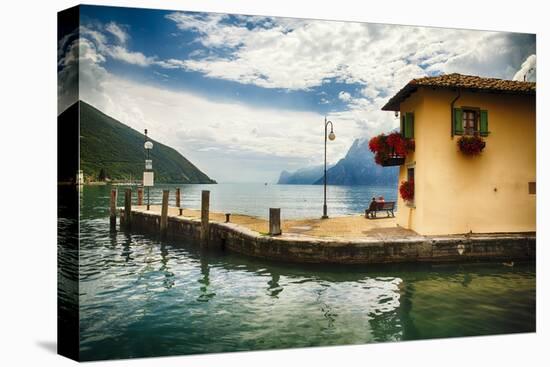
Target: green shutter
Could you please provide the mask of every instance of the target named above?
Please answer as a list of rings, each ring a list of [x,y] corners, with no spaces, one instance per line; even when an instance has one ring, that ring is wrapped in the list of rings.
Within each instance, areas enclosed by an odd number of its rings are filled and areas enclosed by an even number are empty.
[[[462,109],[458,108],[454,108],[454,134],[458,135],[462,135],[463,133],[463,118]]]
[[[487,136],[489,135],[488,124],[488,111],[486,110],[481,110],[480,113],[480,121],[479,132],[481,136]]]
[[[405,116],[405,133],[404,137],[407,138],[414,138],[414,113],[410,112],[407,112]]]
[[[400,132],[403,137],[405,136],[405,116],[403,115],[401,115],[400,128]]]

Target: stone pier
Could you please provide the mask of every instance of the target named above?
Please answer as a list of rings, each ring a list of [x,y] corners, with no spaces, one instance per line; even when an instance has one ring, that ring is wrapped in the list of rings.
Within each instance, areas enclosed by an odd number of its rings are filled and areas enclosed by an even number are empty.
[[[261,258],[282,261],[310,263],[364,264],[418,262],[444,262],[535,261],[536,233],[516,233],[451,235],[447,236],[421,236],[413,232],[390,226],[381,229],[377,232],[364,231],[355,237],[319,235],[315,236],[306,233],[315,233],[311,227],[318,225],[331,226],[351,221],[355,225],[363,223],[367,226],[377,225],[359,215],[339,218],[286,221],[280,224],[283,233],[279,235],[270,235],[267,220],[232,213],[231,222],[225,222],[225,213],[217,213],[209,212],[208,222],[206,226],[204,211],[184,209],[183,214],[179,215],[179,208],[171,207],[168,212],[164,239],[176,243],[180,241],[204,246],[205,237],[209,248],[216,248]],[[150,212],[143,207],[131,207],[131,222],[132,230],[155,235],[159,234],[161,220],[161,206],[152,206]],[[121,223],[125,223],[126,210],[120,210]]]

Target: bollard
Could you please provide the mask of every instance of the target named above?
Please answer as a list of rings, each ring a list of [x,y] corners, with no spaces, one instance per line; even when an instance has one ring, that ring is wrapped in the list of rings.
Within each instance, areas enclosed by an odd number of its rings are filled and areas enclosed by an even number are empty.
[[[130,229],[131,227],[131,217],[132,197],[132,190],[130,189],[126,189],[125,192],[125,203],[124,210],[125,216],[124,225],[126,229]]]
[[[209,205],[210,191],[206,190],[202,190],[201,203],[201,246],[205,247],[208,245],[209,229]]]
[[[138,187],[137,191],[138,199],[137,205],[139,206],[143,205],[143,189],[142,187]]]
[[[117,190],[116,188],[111,190],[110,203],[110,226],[112,230],[116,230],[116,220],[117,200]]]
[[[164,237],[166,234],[168,219],[168,206],[169,194],[169,190],[163,190],[162,203],[161,215],[160,224],[160,231],[161,237]]]
[[[180,208],[181,204],[180,195],[180,188],[176,188],[176,207]]]
[[[228,223],[230,222],[230,219],[231,213],[225,213],[225,218],[226,216],[225,222]]]
[[[280,208],[270,208],[269,211],[269,235],[280,235],[282,234],[281,227]]]

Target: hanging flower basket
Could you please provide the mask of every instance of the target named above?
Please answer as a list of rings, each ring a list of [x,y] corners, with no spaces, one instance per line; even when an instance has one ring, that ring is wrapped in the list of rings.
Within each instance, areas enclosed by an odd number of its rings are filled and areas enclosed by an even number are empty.
[[[375,162],[380,165],[385,166],[389,166],[402,165],[404,162],[409,150],[414,150],[415,147],[414,140],[403,138],[401,134],[395,132],[388,135],[381,134],[370,139],[369,144],[369,148],[375,155]]]
[[[486,145],[485,141],[478,135],[472,136],[463,136],[458,139],[457,144],[461,152],[467,155],[473,156],[478,155],[482,152]]]
[[[402,181],[399,188],[400,195],[402,199],[408,202],[411,202],[414,198],[414,180],[410,180],[408,181]]]

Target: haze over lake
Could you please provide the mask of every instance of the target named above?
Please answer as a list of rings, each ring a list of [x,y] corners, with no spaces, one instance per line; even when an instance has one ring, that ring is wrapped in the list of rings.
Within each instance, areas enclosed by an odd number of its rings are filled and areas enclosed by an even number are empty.
[[[267,218],[269,208],[281,208],[282,217],[290,219],[313,218],[322,216],[323,194],[323,185],[280,185],[259,183],[237,184],[224,183],[212,185],[158,185],[151,189],[151,204],[160,204],[162,199],[162,189],[170,189],[173,194],[176,187],[180,187],[182,191],[183,205],[188,208],[200,208],[200,200],[201,190],[211,190],[210,206],[212,211],[238,213]],[[373,196],[382,196],[389,201],[395,201],[397,192],[395,187],[371,186],[327,186],[327,203],[330,216],[339,216],[363,213],[368,206]],[[86,187],[84,194],[100,189],[93,187]],[[175,206],[175,198],[172,193],[169,205]],[[122,205],[123,196],[119,195],[119,205]],[[147,195],[146,190],[144,196],[146,202]],[[104,194],[108,196],[108,190]]]

